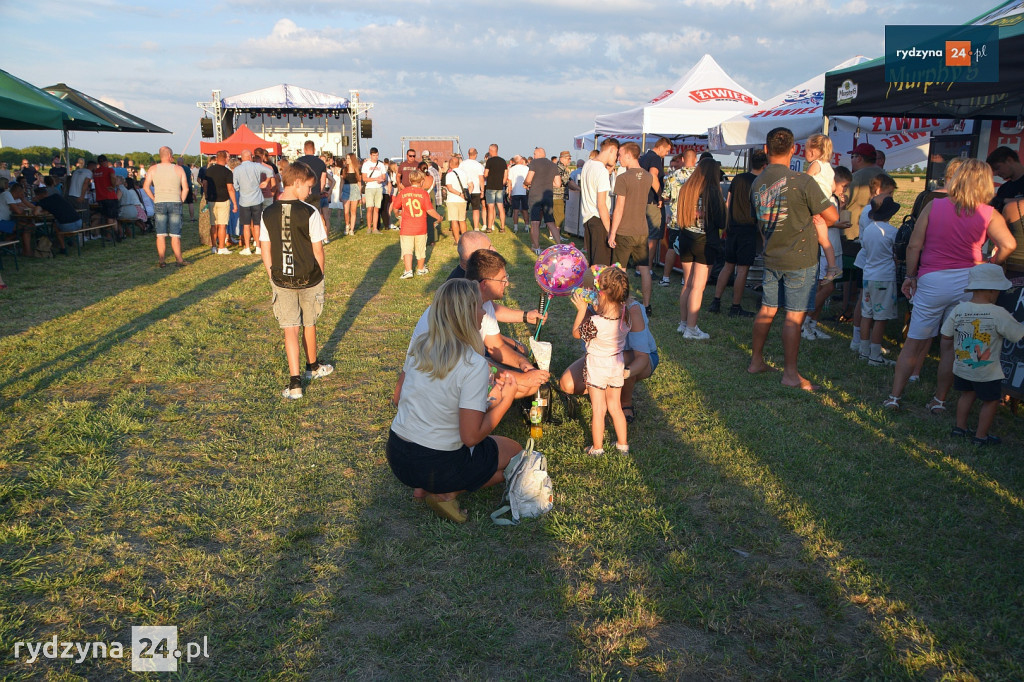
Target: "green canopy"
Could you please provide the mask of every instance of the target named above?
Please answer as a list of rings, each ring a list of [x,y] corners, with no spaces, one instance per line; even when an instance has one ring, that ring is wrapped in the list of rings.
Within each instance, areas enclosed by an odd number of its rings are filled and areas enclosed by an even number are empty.
[[[102,119],[121,132],[169,133],[170,132],[156,125],[70,87],[63,83],[54,85],[42,89],[57,98]],[[80,127],[72,124],[68,129],[80,129],[93,130],[95,127]]]
[[[0,70],[0,129],[13,130],[50,130],[86,129],[93,130],[117,130],[116,127],[70,103],[65,102],[34,86],[13,76],[5,71]]]

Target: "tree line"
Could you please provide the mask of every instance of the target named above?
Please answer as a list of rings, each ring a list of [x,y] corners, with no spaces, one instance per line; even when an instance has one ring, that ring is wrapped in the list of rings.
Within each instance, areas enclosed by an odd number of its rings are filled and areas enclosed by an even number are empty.
[[[63,155],[63,147],[30,146],[24,148],[4,147],[0,148],[0,161],[7,163],[10,168],[18,168],[24,158],[38,167],[44,166],[49,167],[54,157]],[[153,153],[136,151],[125,153],[116,153],[110,152],[105,154],[111,161],[131,159],[136,166],[147,167],[159,161],[159,156]],[[100,154],[70,146],[68,150],[72,166],[79,157],[89,161],[96,159]],[[184,158],[189,163],[200,164],[200,156],[184,154]]]

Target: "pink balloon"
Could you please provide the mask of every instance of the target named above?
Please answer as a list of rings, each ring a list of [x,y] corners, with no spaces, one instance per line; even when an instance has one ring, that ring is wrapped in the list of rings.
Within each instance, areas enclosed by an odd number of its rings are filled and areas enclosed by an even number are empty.
[[[564,243],[551,246],[541,253],[535,264],[535,277],[540,287],[553,296],[563,296],[568,295],[583,282],[588,265],[584,254],[572,244]]]

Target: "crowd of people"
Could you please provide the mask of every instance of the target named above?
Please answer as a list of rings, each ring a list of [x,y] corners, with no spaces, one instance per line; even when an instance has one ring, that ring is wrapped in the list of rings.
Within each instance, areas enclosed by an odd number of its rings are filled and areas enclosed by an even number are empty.
[[[804,146],[805,172],[791,170],[796,145],[790,130],[777,127],[749,160],[749,169],[728,181],[715,158],[687,150],[666,161],[672,143],[661,138],[645,153],[636,143],[607,139],[575,168],[568,151],[549,158],[543,148],[505,160],[491,144],[481,163],[474,147],[437,165],[426,151],[408,150],[402,163],[381,158],[375,147],[364,161],[352,154],[336,158],[307,142],[302,157],[274,162],[262,148],[233,159],[220,152],[195,177],[210,214],[212,249],[222,256],[235,241],[242,255],[260,255],[272,284],[274,313],[284,333],[289,379],[284,398],[302,399],[304,382],[329,375],[334,368],[318,361],[315,325],[324,301],[324,247],[331,234],[399,230],[404,279],[427,274],[426,245],[440,237],[443,219],[457,243],[459,262],[415,326],[393,399],[397,409],[386,451],[394,474],[443,518],[464,522],[457,495],[496,483],[520,444],[490,434],[517,399],[530,398],[552,380],[520,342],[502,334],[498,323],[543,323],[541,310],[520,311],[501,305],[509,279],[506,261],[489,240],[493,231],[528,229],[531,249],[541,253],[542,223],[550,243],[561,242],[567,191],[578,192],[588,264],[605,266],[592,283],[593,297],[573,296],[576,314],[569,334],[582,342],[583,356],[563,371],[556,384],[564,394],[588,394],[593,408],[589,455],[604,455],[606,415],[611,418],[617,451],[628,452],[628,428],[636,418],[633,389],[656,370],[660,356],[650,328],[653,270],[663,266],[660,286],[670,286],[677,268],[682,271],[677,332],[689,342],[712,338],[698,326],[701,312],[720,313],[726,288],[733,287],[728,315],[752,320],[750,374],[773,371],[763,352],[774,320],[782,311],[783,385],[810,391],[817,389],[798,369],[800,341],[828,342],[821,315],[841,280],[844,311],[832,321],[835,329],[850,324],[851,349],[870,366],[895,366],[892,390],[883,406],[898,410],[906,383],[919,380],[924,357],[938,335],[941,358],[929,412],[944,413],[950,387],[961,391],[953,436],[970,436],[976,445],[992,445],[1000,440],[990,430],[1003,379],[998,357],[1002,339],[1020,340],[1024,328],[994,304],[997,293],[1010,287],[1002,265],[1021,261],[1017,243],[1024,213],[1024,168],[1014,151],[1000,147],[987,160],[953,159],[946,165],[944,186],[921,194],[915,202],[905,260],[896,258],[896,181],[884,171],[884,157],[868,143],[849,150],[850,168],[829,164],[835,153],[827,135],[814,135]],[[104,216],[127,209],[152,216],[161,267],[165,258],[164,239],[170,235],[175,262],[183,264],[180,245],[182,210],[194,197],[190,171],[165,146],[138,189],[111,176],[106,158],[84,165],[80,183],[71,174],[68,206],[75,208],[91,184]],[[895,362],[882,347],[886,323],[896,318],[900,293],[912,302],[907,340]],[[20,213],[23,194],[16,185],[3,194],[0,209]],[[757,284],[761,297],[755,313],[741,305],[748,284]],[[975,398],[984,403],[976,430],[966,422]],[[43,188],[36,209],[63,212]],[[757,259],[764,263],[761,283],[747,281]],[[630,271],[639,277],[639,297],[634,299]],[[710,281],[715,291],[707,306],[703,298]],[[1005,180],[996,193],[993,173]],[[0,212],[0,230],[10,221]]]

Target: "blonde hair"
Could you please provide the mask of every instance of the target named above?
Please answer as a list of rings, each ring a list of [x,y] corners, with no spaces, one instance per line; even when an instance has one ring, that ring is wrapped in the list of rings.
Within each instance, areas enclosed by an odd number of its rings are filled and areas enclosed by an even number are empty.
[[[961,216],[974,211],[979,205],[988,203],[995,195],[992,168],[986,163],[978,159],[965,159],[958,169],[954,173],[947,186],[948,196],[956,208],[957,214]]]
[[[831,163],[831,159],[833,152],[833,145],[831,139],[825,135],[818,133],[808,137],[806,144],[808,148],[816,150],[820,152],[822,162],[827,163]]]
[[[628,278],[623,270],[615,266],[611,266],[604,269],[599,276],[597,284],[599,289],[605,293],[612,302],[621,305],[628,299],[630,291]]]
[[[417,185],[424,180],[425,176],[424,173],[418,170],[416,170],[409,173],[409,180],[412,185]]]
[[[954,157],[948,161],[944,174],[944,178],[943,182],[944,186],[947,185],[957,170],[962,164],[964,160],[962,157]]]
[[[466,279],[458,278],[446,281],[437,291],[428,312],[428,330],[412,343],[408,353],[415,359],[415,368],[433,379],[444,379],[470,351],[484,355],[484,348],[477,321],[477,313],[481,305],[481,296],[478,282]]]

